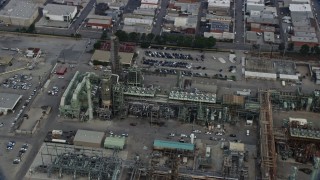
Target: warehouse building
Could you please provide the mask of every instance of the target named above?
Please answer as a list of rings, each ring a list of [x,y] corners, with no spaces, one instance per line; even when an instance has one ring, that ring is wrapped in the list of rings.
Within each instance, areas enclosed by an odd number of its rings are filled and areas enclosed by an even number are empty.
[[[43,13],[45,17],[49,20],[56,21],[60,21],[71,22],[74,17],[76,16],[77,12],[77,8],[76,6],[72,6],[55,4],[47,4],[43,9]]]
[[[20,99],[21,101],[22,95],[6,93],[0,93],[0,113],[7,114],[9,110],[10,111],[13,111],[15,107],[19,101]]]
[[[26,0],[22,1],[18,0],[10,0],[8,4],[1,10],[0,11],[0,21],[3,21],[4,24],[20,26],[24,27],[28,27],[32,24],[34,23],[35,19],[39,16],[38,9],[40,5],[41,4],[39,4],[32,0]]]
[[[111,149],[118,149],[123,150],[125,145],[125,142],[126,138],[124,137],[106,137],[106,138],[104,142],[104,148]]]
[[[78,130],[75,136],[73,141],[74,145],[79,146],[91,147],[96,148],[100,148],[104,137],[104,133],[102,132],[93,131],[83,130]]]
[[[95,50],[95,51],[92,57],[91,56],[91,61],[98,61],[104,63],[108,66],[110,65],[110,51],[99,50]],[[121,63],[123,67],[130,67],[131,65],[134,53],[119,52],[120,59],[120,63]]]

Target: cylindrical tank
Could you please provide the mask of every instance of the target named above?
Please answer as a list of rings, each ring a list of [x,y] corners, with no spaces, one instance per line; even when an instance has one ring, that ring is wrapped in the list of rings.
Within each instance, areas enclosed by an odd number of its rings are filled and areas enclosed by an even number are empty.
[[[190,135],[191,143],[194,144],[195,135],[193,133]]]

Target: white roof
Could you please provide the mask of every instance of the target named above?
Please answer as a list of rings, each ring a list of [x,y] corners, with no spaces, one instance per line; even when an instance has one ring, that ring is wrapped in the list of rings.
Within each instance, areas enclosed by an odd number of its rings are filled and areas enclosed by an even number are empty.
[[[259,72],[245,71],[245,77],[251,77],[260,78],[275,79],[277,78],[277,75],[274,73],[267,73]]]
[[[295,118],[289,117],[289,122],[296,121],[298,121],[300,124],[301,125],[307,124],[307,119],[299,118]]]
[[[229,146],[229,150],[231,151],[244,152],[244,145],[245,144],[241,143],[230,142]]]
[[[294,3],[301,3],[310,4],[310,0],[290,0]]]
[[[208,0],[208,6],[219,7],[230,7],[230,0]]]
[[[290,4],[289,6],[289,10],[295,12],[309,12],[311,11],[311,7],[310,4]]]
[[[255,3],[265,3],[261,0],[247,0],[247,3],[252,3],[250,2]]]
[[[47,4],[43,9],[43,11],[47,11],[46,13],[53,15],[68,15],[73,12],[74,12],[77,7],[75,6],[62,5],[56,4]]]
[[[20,99],[22,98],[22,95],[6,93],[0,93],[0,109],[8,109],[12,110]]]
[[[40,4],[38,4],[31,0],[10,0],[8,4],[1,10],[0,11],[0,16],[18,17],[19,18],[28,19],[33,16],[33,15],[38,9]]]
[[[292,36],[291,39],[291,41],[296,42],[307,42],[314,43],[318,43],[318,38],[314,37],[304,37]]]
[[[297,75],[292,75],[284,74],[280,74],[279,77],[280,79],[285,80],[299,80],[299,76]]]
[[[159,0],[141,0],[141,4],[158,4],[159,2]]]

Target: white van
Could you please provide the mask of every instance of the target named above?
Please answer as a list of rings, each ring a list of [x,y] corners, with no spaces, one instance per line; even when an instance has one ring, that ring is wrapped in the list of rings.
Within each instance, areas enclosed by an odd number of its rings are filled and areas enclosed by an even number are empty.
[[[247,136],[251,135],[250,134],[250,130],[247,130],[246,133]]]

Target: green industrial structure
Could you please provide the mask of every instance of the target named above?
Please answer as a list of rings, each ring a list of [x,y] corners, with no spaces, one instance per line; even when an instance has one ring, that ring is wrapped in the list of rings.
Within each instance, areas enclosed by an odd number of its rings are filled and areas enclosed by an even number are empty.
[[[184,143],[172,141],[156,140],[155,140],[153,144],[153,148],[157,150],[176,150],[185,151],[189,151],[193,152],[195,147],[195,145],[190,143]]]
[[[104,148],[110,149],[114,149],[123,150],[125,145],[126,139],[127,138],[123,137],[109,136],[111,137],[106,137],[104,143]]]
[[[97,107],[99,104],[99,99],[96,95],[98,87],[100,81],[99,76],[93,73],[86,73],[82,74],[77,71],[70,82],[62,96],[60,103],[59,110],[61,116],[72,118],[77,118],[83,121],[89,120],[93,119],[93,115],[94,107]]]

